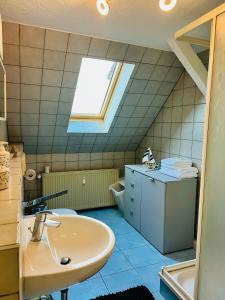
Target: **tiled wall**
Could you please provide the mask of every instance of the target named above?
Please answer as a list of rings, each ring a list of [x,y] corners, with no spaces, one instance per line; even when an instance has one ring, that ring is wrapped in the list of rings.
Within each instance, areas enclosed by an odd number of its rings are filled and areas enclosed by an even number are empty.
[[[204,119],[205,107],[205,99],[188,74],[185,71],[175,87],[175,88],[166,102],[149,130],[137,152],[137,157],[139,157],[139,161],[142,154],[146,147],[151,147],[154,155],[158,161],[163,158],[175,156],[178,156],[186,158],[191,158],[196,166],[201,170],[201,161],[203,138]]]
[[[118,168],[120,172],[120,176],[124,176],[124,164],[135,164],[135,152],[100,152],[98,153],[84,153],[62,154],[46,154],[30,155],[26,155],[27,169],[35,169],[39,175],[44,171],[44,166],[50,166],[50,170],[55,172],[58,171],[69,171],[95,169]],[[25,198],[26,200],[35,198],[41,195],[41,180],[36,180],[29,182],[25,180]]]
[[[7,126],[7,122],[3,120],[0,120],[0,140],[3,141],[8,141]]]
[[[183,70],[181,65],[174,54],[170,52],[130,45],[79,35],[11,23],[3,23],[4,61],[7,72],[8,116],[8,130],[10,142],[24,142],[25,152],[30,154],[94,152],[135,151],[152,122],[175,85]],[[67,129],[70,112],[81,61],[84,56],[94,57],[134,63],[136,66],[112,125],[107,134],[68,134]]]

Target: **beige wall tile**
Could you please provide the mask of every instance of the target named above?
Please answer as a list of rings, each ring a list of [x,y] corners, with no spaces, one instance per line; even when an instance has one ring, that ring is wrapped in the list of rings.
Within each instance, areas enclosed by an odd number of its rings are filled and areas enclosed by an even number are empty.
[[[65,170],[68,171],[74,171],[79,169],[79,165],[78,161],[67,161],[65,164]]]
[[[75,34],[70,34],[69,38],[68,51],[69,52],[81,54],[85,54],[85,56],[88,52],[88,51],[90,44],[91,38],[86,36]]]
[[[181,122],[182,120],[182,107],[173,107],[172,110],[172,122]]]
[[[181,156],[191,158],[192,152],[192,141],[186,140],[181,140],[180,150],[180,154]]]
[[[194,121],[197,122],[204,122],[205,118],[205,104],[200,104],[202,105],[195,105]]]
[[[59,70],[63,70],[64,68],[65,59],[66,53],[64,52],[59,51],[45,50],[44,53],[44,68],[48,69]]]
[[[84,55],[75,54],[71,53],[67,53],[65,63],[65,71],[78,72],[79,72],[83,56]]]
[[[28,85],[24,84],[21,84],[21,98],[23,99],[36,100],[40,101],[41,87],[37,85],[33,85],[29,84]]]
[[[32,67],[42,68],[43,64],[43,50],[41,49],[29,47],[20,46],[20,62],[21,66],[25,66]]]
[[[79,162],[79,170],[89,170],[91,168],[90,161],[91,160],[79,160],[78,164]]]
[[[23,25],[20,25],[20,44],[24,46],[28,46],[33,47],[42,48],[44,47],[44,43],[45,29],[41,28]]]
[[[81,161],[90,160],[90,153],[80,153],[78,154],[79,160],[78,158],[79,162]]]
[[[91,169],[102,169],[103,165],[103,161],[100,159],[98,160],[91,160]]]
[[[36,161],[39,162],[46,163],[50,163],[52,159],[51,154],[40,154],[36,155]]]
[[[193,141],[192,148],[192,158],[197,159],[201,159],[202,157],[202,147],[203,143],[199,141]]]
[[[41,84],[42,70],[37,68],[21,67],[21,83],[28,84],[34,84],[39,85]]]
[[[14,83],[20,83],[20,70],[19,66],[7,65],[5,65],[5,67],[7,75],[7,82]]]
[[[19,45],[19,24],[12,23],[8,22],[3,22],[2,25],[3,35],[3,39],[4,43],[11,44]]]
[[[55,50],[59,51],[63,51],[65,52],[67,48],[67,46],[69,34],[67,33],[62,32],[53,30],[46,30],[45,43],[45,49]]]
[[[64,162],[65,160],[65,154],[52,154],[51,157],[52,162]]]
[[[194,114],[194,105],[190,105],[188,106],[184,106],[183,109],[182,118],[182,122],[193,122]]]
[[[64,162],[60,161],[62,162],[58,161],[53,161],[52,164],[52,172],[61,172],[65,171],[65,162],[63,161]]]
[[[113,159],[114,155],[114,153],[112,152],[104,152],[103,155],[103,160],[108,159]]]
[[[50,70],[44,69],[43,72],[42,83],[43,85],[52,86],[60,87],[62,82],[63,71]]]
[[[109,41],[102,39],[92,38],[88,54],[91,56],[101,57],[105,57],[106,56],[109,45]]]
[[[4,64],[17,65],[19,65],[19,46],[15,45],[4,44],[3,46],[4,60]]]

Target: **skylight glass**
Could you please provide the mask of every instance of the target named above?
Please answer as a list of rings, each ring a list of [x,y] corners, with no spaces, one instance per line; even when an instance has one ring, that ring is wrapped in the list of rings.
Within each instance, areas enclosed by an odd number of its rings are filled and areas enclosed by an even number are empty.
[[[109,89],[117,66],[117,62],[98,59],[88,58],[83,58],[82,61],[76,89],[73,102],[71,114],[73,116],[95,116],[97,117],[101,115],[104,109],[107,94]]]

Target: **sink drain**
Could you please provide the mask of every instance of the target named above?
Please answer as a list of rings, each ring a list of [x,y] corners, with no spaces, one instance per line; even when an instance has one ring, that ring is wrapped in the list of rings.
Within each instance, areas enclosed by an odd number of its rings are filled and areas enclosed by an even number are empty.
[[[61,266],[62,265],[66,265],[70,263],[71,262],[71,258],[69,257],[62,257],[60,261]]]

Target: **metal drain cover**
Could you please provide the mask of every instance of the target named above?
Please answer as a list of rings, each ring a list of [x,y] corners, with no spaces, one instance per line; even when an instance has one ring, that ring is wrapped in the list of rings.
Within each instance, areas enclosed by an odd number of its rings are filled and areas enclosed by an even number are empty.
[[[71,262],[71,258],[69,257],[62,257],[60,261],[61,266],[62,265],[66,265],[70,263]]]

